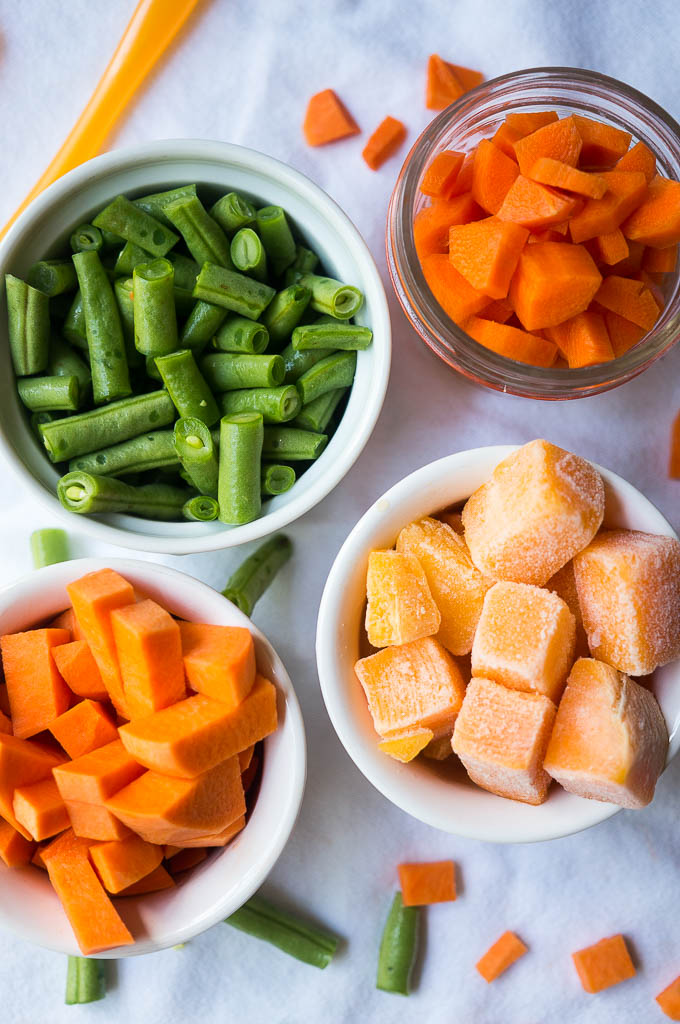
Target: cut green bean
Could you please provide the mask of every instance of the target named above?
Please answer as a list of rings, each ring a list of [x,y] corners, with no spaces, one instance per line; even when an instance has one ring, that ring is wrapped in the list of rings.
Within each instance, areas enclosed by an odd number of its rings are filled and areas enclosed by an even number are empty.
[[[57,336],[53,336],[50,343],[49,354],[48,373],[53,376],[74,376],[78,377],[79,390],[81,399],[87,396],[91,388],[91,373],[89,367],[73,348],[66,342]]]
[[[46,369],[48,360],[50,333],[49,300],[46,294],[10,274],[5,274],[7,302],[9,343],[14,371],[17,376],[24,376],[42,372]]]
[[[175,407],[167,391],[159,390],[148,394],[131,397],[103,407],[45,424],[40,428],[43,442],[52,462],[61,462],[101,449],[172,423],[176,417]]]
[[[301,407],[301,400],[296,387],[291,385],[283,385],[278,387],[258,387],[229,391],[221,395],[219,400],[222,415],[232,415],[243,412],[256,412],[261,413],[266,424],[289,422],[298,414]]]
[[[116,274],[128,277],[132,274],[136,266],[141,264],[145,264],[149,262],[149,253],[139,246],[131,242],[126,242],[116,258],[114,269]]]
[[[197,354],[203,351],[214,336],[228,315],[228,311],[220,306],[207,302],[199,300],[195,304],[183,328],[180,339],[182,346],[190,349]]]
[[[177,320],[173,290],[174,286],[174,272],[172,264],[167,260],[158,258],[149,263],[136,266],[133,275],[133,291],[135,346],[138,351],[147,356],[161,356],[174,351],[178,346]]]
[[[350,386],[353,382],[356,369],[356,351],[337,352],[320,361],[299,377],[296,383],[303,405],[307,405],[322,395],[330,391]]]
[[[279,345],[288,340],[292,331],[296,328],[309,304],[311,297],[311,290],[301,285],[291,285],[275,295],[262,316],[262,322],[267,328],[272,343]]]
[[[318,265],[319,259],[316,253],[302,245],[296,245],[296,256],[290,268],[301,273],[313,273]]]
[[[276,276],[280,275],[292,264],[296,257],[296,244],[288,223],[284,210],[278,206],[272,205],[258,209],[256,217],[257,228],[273,271]]]
[[[157,483],[134,486],[114,477],[76,471],[68,473],[58,481],[57,492],[61,504],[68,510],[80,514],[106,513],[118,512],[146,518],[171,521],[179,519],[184,505],[191,495],[185,488],[180,488],[167,484]]]
[[[263,496],[275,496],[286,492],[291,489],[296,480],[296,473],[292,466],[271,463],[262,466],[261,479],[261,491]]]
[[[86,1004],[104,999],[106,995],[106,984],[105,961],[74,956],[68,956],[67,978],[65,1000],[66,1005]]]
[[[76,347],[88,352],[87,337],[83,310],[82,297],[80,290],[78,290],[75,295],[61,327],[61,332],[68,341]]]
[[[69,560],[68,536],[64,530],[55,528],[44,528],[33,531],[30,537],[30,544],[34,568],[38,569],[49,565],[63,562]]]
[[[198,198],[191,196],[174,201],[165,207],[165,214],[182,236],[191,255],[201,267],[206,261],[232,270],[229,241],[219,224],[209,215]]]
[[[173,444],[173,430],[160,430],[147,433],[70,460],[69,471],[81,471],[99,475],[118,476],[178,465],[179,460]]]
[[[270,426],[265,428],[263,444],[263,458],[290,461],[312,461],[320,456],[328,443],[327,435],[291,427]]]
[[[31,412],[46,411],[77,411],[80,401],[80,393],[78,377],[74,375],[66,376],[54,376],[23,378],[17,381],[17,389],[22,402]]]
[[[216,497],[218,493],[218,485],[219,465],[213,435],[203,421],[195,418],[181,418],[175,423],[173,437],[173,448],[189,481],[201,494]]]
[[[338,405],[346,393],[347,388],[340,388],[327,392],[302,407],[292,424],[293,426],[319,433],[324,433]]]
[[[55,260],[44,260],[34,263],[27,274],[27,283],[50,297],[77,290],[77,277],[71,260],[57,259]]]
[[[266,252],[259,236],[253,229],[246,227],[239,230],[231,240],[230,251],[232,263],[237,270],[250,276],[257,280],[266,282],[268,277]]]
[[[164,224],[131,202],[126,197],[119,195],[95,217],[93,222],[96,227],[113,232],[122,238],[139,246],[154,256],[163,257],[178,242],[178,236]]]
[[[110,251],[115,249],[118,250],[124,245],[125,240],[116,234],[105,229],[102,229],[101,233],[103,242],[102,251]]]
[[[156,364],[156,357],[152,356],[144,356],[146,374],[151,380],[162,383],[162,376]]]
[[[206,495],[195,495],[188,499],[182,509],[182,514],[184,518],[190,521],[203,522],[208,522],[216,520],[219,514],[219,505],[216,498]]]
[[[267,589],[282,566],[290,559],[292,552],[292,544],[289,538],[282,533],[270,538],[257,548],[236,570],[229,579],[222,593],[246,615],[251,618],[256,603]]]
[[[184,349],[156,358],[156,364],[166,388],[170,395],[181,418],[194,417],[201,420],[209,427],[218,420],[220,415],[217,404],[210,388],[197,365],[190,349]]]
[[[219,516],[221,522],[231,525],[245,524],[257,518],[261,511],[261,494],[260,483],[263,436],[263,416],[257,412],[245,412],[240,414],[223,416],[220,423],[219,480],[218,486]]]
[[[170,252],[167,257],[173,265],[175,287],[191,292],[195,284],[196,279],[200,270],[199,264],[191,258],[180,253]]]
[[[43,424],[54,422],[56,419],[60,418],[61,414],[48,411],[39,411],[31,414],[30,421],[31,428],[42,445],[42,436],[40,428]]]
[[[334,279],[309,273],[305,273],[297,277],[297,283],[311,289],[312,295],[310,302],[311,308],[321,313],[330,315],[336,319],[349,319],[357,313],[363,304],[363,295],[360,290],[355,287],[344,284]]]
[[[299,351],[317,349],[353,350],[358,351],[367,349],[372,341],[372,331],[367,327],[350,324],[343,324],[337,323],[317,323],[298,326],[292,331],[291,342],[294,349]]]
[[[229,270],[215,264],[208,262],[203,265],[196,282],[193,294],[195,298],[218,305],[253,320],[258,319],[274,296],[275,290],[267,285],[234,271]]]
[[[241,228],[253,224],[256,218],[256,211],[254,206],[247,200],[234,191],[224,196],[214,204],[210,211],[210,215],[214,218],[228,236],[232,235]]]
[[[171,203],[181,199],[195,197],[197,193],[195,184],[189,184],[165,191],[152,194],[133,200],[133,204],[168,227],[172,226],[165,214],[166,207]]]
[[[333,349],[324,349],[301,351],[296,351],[290,343],[281,353],[285,367],[284,383],[295,383],[304,373],[323,359],[333,354]]]
[[[70,245],[73,253],[88,251],[99,252],[103,246],[103,237],[101,231],[94,225],[85,223],[76,228],[70,237]]]
[[[134,283],[132,278],[117,278],[113,286],[114,295],[118,307],[125,343],[126,354],[129,368],[131,369],[142,365],[144,358],[135,345],[134,320],[134,303],[133,299],[134,289]]]
[[[419,907],[403,907],[401,892],[396,892],[383,931],[379,952],[376,987],[381,990],[407,996],[410,990],[411,975],[417,952],[419,920]]]
[[[247,318],[233,315],[229,316],[223,309],[221,312],[228,317],[217,332],[212,340],[212,347],[221,352],[226,352],[248,354],[260,354],[264,352],[269,342],[269,335],[266,327],[262,323],[253,321]]]
[[[246,388],[269,388],[283,384],[285,367],[282,357],[275,355],[259,355],[228,353],[206,355],[201,361],[201,369],[210,387],[217,392],[221,392]]]
[[[322,969],[327,967],[335,955],[340,939],[328,930],[302,920],[297,916],[276,907],[259,896],[254,896],[227,919],[226,923],[245,933],[275,946],[285,953],[307,964]]]
[[[96,405],[103,404],[130,395],[131,390],[124,338],[118,307],[112,288],[97,252],[84,251],[74,254],[73,259],[80,286],[92,377],[93,398]]]

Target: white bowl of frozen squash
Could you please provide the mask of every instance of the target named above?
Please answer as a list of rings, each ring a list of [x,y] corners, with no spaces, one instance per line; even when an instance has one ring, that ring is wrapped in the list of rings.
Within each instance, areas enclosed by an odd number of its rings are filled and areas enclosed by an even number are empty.
[[[641,809],[651,802],[658,777],[680,745],[680,542],[668,522],[647,498],[618,475],[542,440],[521,447],[495,446],[458,453],[429,464],[396,484],[365,513],[347,538],[331,569],[321,602],[317,632],[317,659],[323,696],[334,727],[352,760],[377,790],[409,814],[442,831],[490,842],[529,842],[561,837],[593,826],[625,807]]]

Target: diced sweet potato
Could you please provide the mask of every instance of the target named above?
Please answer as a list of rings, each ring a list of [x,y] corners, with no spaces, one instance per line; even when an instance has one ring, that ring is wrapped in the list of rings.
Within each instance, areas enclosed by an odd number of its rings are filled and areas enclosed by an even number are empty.
[[[70,826],[70,820],[64,802],[52,777],[27,786],[19,787],[14,790],[13,808],[15,817],[34,840],[41,841],[57,834]]]
[[[102,701],[108,700],[109,696],[96,663],[88,646],[84,640],[76,640],[53,648],[52,655],[59,671],[72,692],[82,697]]]
[[[30,839],[25,838],[23,834],[15,829],[9,822],[0,819],[0,857],[9,868],[24,866],[30,863],[36,851],[36,844]]]
[[[90,858],[100,880],[109,893],[116,894],[144,878],[159,866],[163,858],[163,851],[160,846],[150,844],[134,834],[122,840],[94,844],[90,846]]]
[[[110,618],[118,661],[123,683],[125,701],[130,718],[143,717],[184,698],[186,694],[181,638],[179,625],[166,610],[152,600],[148,599],[112,610]]]
[[[104,841],[120,840],[131,834],[128,828],[105,808],[102,804],[70,800],[65,803],[73,831],[77,836],[91,840]]]
[[[414,759],[433,740],[433,732],[429,729],[420,729],[416,728],[382,741],[378,744],[378,748],[384,753],[403,763],[407,763]]]
[[[249,630],[244,628],[181,622],[180,627],[184,665],[189,686],[195,691],[235,707],[249,694],[255,681],[256,671],[253,639]]]
[[[117,728],[111,719],[107,710],[102,704],[86,698],[55,719],[50,726],[50,732],[71,758],[77,758],[93,750],[115,741],[118,737]]]
[[[76,801],[98,804],[141,775],[144,769],[126,749],[120,739],[92,751],[56,768],[53,773],[63,799],[67,801]]]
[[[67,642],[70,638],[66,630],[45,628],[16,633],[0,637],[3,665],[11,712],[14,735],[25,740],[44,730],[69,707],[71,693],[54,664],[51,652],[54,647]]]
[[[61,764],[63,757],[51,752],[37,743],[6,734],[0,734],[0,815],[26,839],[31,839],[30,833],[16,820],[13,809],[13,798],[15,789],[50,778],[54,768]]]

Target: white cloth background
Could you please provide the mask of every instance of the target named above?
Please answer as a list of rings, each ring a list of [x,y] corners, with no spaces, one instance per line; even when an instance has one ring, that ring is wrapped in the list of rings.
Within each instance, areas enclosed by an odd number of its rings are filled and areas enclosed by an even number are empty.
[[[346,756],[325,714],[316,676],[312,623],[327,572],[343,538],[367,506],[391,484],[420,465],[459,449],[544,436],[610,467],[647,493],[678,528],[680,484],[666,480],[668,432],[680,399],[678,350],[635,381],[608,395],[566,404],[541,404],[477,389],[451,373],[422,345],[393,300],[394,364],[388,397],[376,432],[358,463],[335,492],[289,531],[296,543],[295,557],[254,615],[285,660],[303,706],[308,735],[309,775],[304,805],[295,833],[265,887],[269,894],[309,911],[349,940],[336,961],[322,974],[220,924],[179,950],[119,962],[107,1001],[78,1009],[62,1007],[65,958],[31,946],[0,930],[0,1019],[8,1024],[115,1021],[174,1024],[187,1021],[283,1024],[426,1021],[430,1024],[644,1024],[664,1019],[653,997],[680,972],[678,833],[680,759],[664,774],[651,809],[621,814],[584,834],[541,845],[502,847],[447,837],[407,817],[374,791]],[[410,144],[430,118],[423,103],[425,60],[432,51],[493,76],[525,67],[550,64],[588,67],[625,79],[680,116],[678,7],[674,0],[590,0],[431,0],[409,4],[406,0],[213,0],[207,3],[137,101],[111,145],[121,146],[162,137],[203,137],[242,143],[281,158],[308,174],[344,207],[371,245],[389,292],[383,246],[385,212],[400,156],[372,174],[359,156],[367,135],[388,112],[406,121]],[[11,213],[57,149],[93,88],[133,10],[134,0],[0,1],[1,222]],[[460,899],[428,911],[418,987],[407,1001],[374,988],[377,948],[400,860],[454,857],[460,868]],[[582,992],[569,953],[620,930],[629,937],[638,963],[638,977],[597,997]],[[29,571],[28,533],[49,521],[2,465],[0,584]],[[336,88],[365,134],[326,149],[307,149],[299,129],[309,95],[328,86]],[[506,928],[518,931],[531,952],[490,987],[473,969],[478,957]],[[243,551],[164,560],[218,587]],[[83,540],[77,553],[94,553]]]

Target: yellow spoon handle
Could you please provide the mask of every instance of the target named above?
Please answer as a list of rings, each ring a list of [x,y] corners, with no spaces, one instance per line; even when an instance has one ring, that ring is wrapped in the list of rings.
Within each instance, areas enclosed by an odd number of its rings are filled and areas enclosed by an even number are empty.
[[[31,201],[51,183],[68,171],[98,154],[128,104],[187,20],[199,0],[140,0],[113,56],[87,105],[66,140],[43,174],[0,233],[0,239]]]

